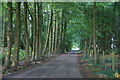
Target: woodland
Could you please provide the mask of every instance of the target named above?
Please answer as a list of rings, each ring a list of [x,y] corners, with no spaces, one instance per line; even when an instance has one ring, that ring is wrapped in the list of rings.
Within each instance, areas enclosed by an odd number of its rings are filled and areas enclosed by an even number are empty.
[[[93,65],[87,65],[93,68],[96,67],[96,73],[108,75],[106,76],[110,77],[114,77],[114,74],[120,74],[120,2],[104,2],[106,3],[98,2],[45,2],[3,2],[2,5],[2,30],[4,35],[3,36],[3,46],[0,50],[2,51],[0,60],[2,61],[3,70],[3,74],[5,74],[9,72],[11,68],[17,69],[18,68],[20,64],[24,64],[26,66],[32,63],[35,63],[39,61],[44,60],[51,56],[54,56],[64,54],[70,51],[75,47],[79,48],[82,52],[81,54],[83,55],[82,59],[88,63]]]

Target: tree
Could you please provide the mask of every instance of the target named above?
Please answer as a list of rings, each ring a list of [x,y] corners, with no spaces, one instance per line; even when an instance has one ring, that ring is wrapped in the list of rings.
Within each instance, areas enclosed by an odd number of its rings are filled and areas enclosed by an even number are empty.
[[[52,23],[53,19],[52,21],[53,17],[53,10],[51,8],[51,13],[50,22],[48,27],[47,36],[46,34],[46,38],[45,42],[46,40],[45,44],[44,49],[42,53],[44,55],[46,55],[46,50],[48,46],[48,42],[50,33],[50,31],[52,27]]]
[[[93,20],[94,24],[93,33],[93,40],[94,52],[94,57],[95,63],[97,63],[97,59],[96,46],[96,2],[94,2],[94,16]]]
[[[55,14],[56,19],[55,22],[56,20],[55,31],[55,50],[54,48],[55,51],[53,52],[57,53],[57,49],[58,43],[57,45],[58,39],[58,27],[59,27],[58,23],[59,25],[58,20],[58,13]]]
[[[28,14],[27,16],[27,10],[28,6],[27,2],[24,2],[24,20],[25,32],[25,36],[26,40],[24,41],[26,41],[25,46],[26,53],[26,57],[25,60],[26,58],[26,63],[30,62],[29,61],[29,36],[28,29],[27,18]]]
[[[36,52],[36,60],[38,60],[39,52],[38,53],[39,49],[38,48],[39,48],[39,28],[40,26],[39,26],[39,19],[37,19],[37,17],[39,18],[39,3],[36,3],[36,5],[38,7],[38,15],[36,18],[37,21],[36,21],[36,51],[35,51]],[[36,12],[37,12],[37,11]],[[38,22],[38,23],[37,23]]]
[[[7,40],[8,44],[7,42],[8,46],[7,44],[8,48],[6,59],[6,67],[9,68],[10,66],[10,65],[11,52],[12,42],[11,44],[12,40],[12,2],[8,2],[8,25],[7,36]]]
[[[36,2],[34,2],[34,34],[33,47],[33,61],[35,61],[36,49],[36,28],[37,30],[36,21]]]
[[[19,63],[19,52],[20,38],[20,33],[21,29],[20,20],[20,6],[21,2],[17,2],[16,5],[17,5],[16,8],[16,21],[17,19],[16,28],[16,35],[14,36],[16,36],[15,40],[14,53],[14,59],[13,63],[14,67],[18,67],[17,66]]]
[[[64,46],[63,42],[64,44],[63,39],[63,32],[64,28],[63,30],[64,26],[64,10],[62,10],[62,15],[61,28],[61,52],[64,53],[64,49],[63,44]]]
[[[39,44],[38,42],[39,46],[38,59],[39,60],[41,55],[39,54],[42,54],[42,23],[43,25],[42,20],[43,22],[42,17],[43,19],[42,14],[42,3],[41,1],[38,5],[38,26],[39,38]]]

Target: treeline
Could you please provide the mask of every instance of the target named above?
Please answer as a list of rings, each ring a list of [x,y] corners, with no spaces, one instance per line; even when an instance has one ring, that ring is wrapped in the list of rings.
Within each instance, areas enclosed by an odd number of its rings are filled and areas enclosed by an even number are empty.
[[[93,64],[100,64],[104,66],[106,65],[110,65],[110,69],[111,67],[113,72],[117,71],[118,72],[120,64],[120,36],[119,38],[120,32],[120,28],[119,30],[120,22],[120,2],[116,2],[98,3],[89,3],[85,2],[87,3],[76,3],[73,5],[72,6],[70,12],[73,13],[68,15],[72,17],[71,18],[69,21],[69,23],[67,29],[67,43],[70,43],[65,45],[67,45],[67,49],[71,48],[75,45],[81,49],[83,53],[85,58],[87,58],[93,62]]]
[[[35,3],[29,2],[19,2],[15,3],[13,2],[10,2],[6,3],[2,3],[3,11],[3,19],[2,19],[4,34],[4,48],[3,61],[4,68],[7,69],[11,67],[17,68],[19,65],[21,61],[24,61],[26,65],[31,64],[29,63],[34,62],[42,60],[46,58],[46,57],[58,55],[65,52],[65,47],[66,29],[67,25],[66,14],[64,10],[64,7],[60,9],[57,9],[55,3],[51,3],[33,2]],[[21,59],[22,57],[22,60]]]
[[[86,27],[88,32],[85,33],[85,37],[83,39],[81,43],[85,52],[85,57],[94,57],[95,64],[96,63],[100,63],[100,59],[98,58],[102,55],[103,56],[109,54],[113,53],[112,54],[113,56],[118,55],[118,64],[119,64],[120,48],[120,36],[119,38],[120,32],[119,28],[120,24],[120,3],[114,2],[116,3],[96,3],[92,4],[95,6],[91,7],[89,6],[91,5],[87,5],[86,3],[87,7],[85,11],[85,16],[86,22],[87,20],[86,26],[91,26],[91,29],[90,27]],[[93,13],[90,12],[92,8],[93,12]],[[93,49],[93,52],[90,51]],[[93,22],[93,24],[90,23]],[[89,31],[90,30],[92,31]]]

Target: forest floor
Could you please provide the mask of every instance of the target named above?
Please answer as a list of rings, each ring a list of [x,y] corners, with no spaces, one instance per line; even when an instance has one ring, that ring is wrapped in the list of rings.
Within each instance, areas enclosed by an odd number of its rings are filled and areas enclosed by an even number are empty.
[[[85,65],[86,63],[81,61],[84,61],[81,58],[81,54],[62,54],[64,55],[57,56],[53,58],[47,60],[43,62],[39,62],[38,64],[32,65],[21,70],[15,71],[12,73],[4,77],[7,78],[99,78],[99,76],[92,71]]]
[[[77,59],[79,59],[79,63],[81,66],[80,67],[81,71],[83,70],[81,69],[86,70],[81,73],[89,74],[85,76],[89,77],[87,78],[115,78],[115,72],[113,72],[111,67],[111,63],[107,62],[105,63],[107,64],[97,63],[99,64],[94,64],[94,62],[93,58],[88,58],[90,57],[85,58],[82,54],[78,56],[80,57]]]

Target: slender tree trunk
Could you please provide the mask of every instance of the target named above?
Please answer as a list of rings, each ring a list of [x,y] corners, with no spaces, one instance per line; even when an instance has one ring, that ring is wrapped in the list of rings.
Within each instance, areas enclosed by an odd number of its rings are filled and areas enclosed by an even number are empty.
[[[41,21],[37,24],[39,24],[39,52],[40,54],[38,55],[42,54],[42,25],[43,23],[42,20],[43,22],[42,17],[42,2],[40,2],[40,5],[38,13],[39,11],[39,17],[38,21]]]
[[[36,21],[37,22],[36,27],[36,58],[38,61],[39,49],[39,31],[38,33],[39,29],[40,25],[39,27],[39,21]],[[37,11],[38,15],[36,16],[38,16],[37,20],[38,20],[39,16],[39,3],[37,3],[37,8],[38,6]]]
[[[105,51],[101,52],[103,53],[103,64],[105,64]]]
[[[84,53],[85,51],[84,56],[86,59],[87,55],[87,40],[86,39],[85,44],[84,48],[85,46]]]
[[[43,58],[46,54],[47,53],[49,52],[49,38],[50,32],[49,34],[50,28],[50,18],[49,11],[49,7],[47,5],[47,17],[46,28],[45,32],[46,30],[46,40],[45,44],[42,54]],[[45,48],[46,46],[46,50]]]
[[[52,54],[51,53],[52,46],[51,48],[52,44],[51,42],[52,40],[52,30],[53,28],[51,26],[49,37],[49,39],[48,46],[49,44],[48,49],[48,54]],[[50,55],[48,55],[48,56],[49,56]]]
[[[58,12],[58,37],[57,44],[58,42],[57,51],[59,55],[60,51],[60,38],[61,40],[60,36],[60,32],[61,34],[60,30],[61,30],[59,21],[60,17],[59,15],[61,14]]]
[[[52,39],[53,37],[52,42],[52,53],[54,56],[55,51],[54,53],[55,49],[55,36],[56,24],[56,15],[54,15],[54,21],[53,32]]]
[[[53,27],[52,25],[51,32],[51,43],[50,41],[51,45],[50,48],[51,46],[50,50],[51,55],[52,54],[52,50],[53,44],[52,45],[53,37]]]
[[[66,33],[67,23],[65,18],[64,28],[64,32],[63,39],[63,51],[66,52]]]
[[[64,43],[63,40],[63,34],[64,22],[64,11],[62,9],[62,17],[61,30],[61,52],[64,53],[63,44]]]
[[[6,12],[4,11],[2,11],[2,19],[1,17],[2,21],[2,27],[3,25],[2,29],[3,27],[3,32],[4,38],[3,36],[4,40],[4,47],[7,47],[7,25],[6,24],[7,22],[3,21],[7,18],[5,17],[9,17],[7,16],[11,14],[6,15]],[[9,23],[10,22],[8,22],[8,23]]]
[[[52,21],[53,17],[53,10],[51,8],[51,16],[50,23],[48,28],[48,32],[47,32],[45,45],[44,49],[42,53],[44,55],[46,55],[46,53],[45,53],[48,46],[48,42],[50,33],[50,31],[52,27],[52,23],[53,19]]]
[[[62,39],[62,35],[61,37],[62,33],[62,26],[60,26],[59,38],[59,52],[61,53],[62,48],[61,47]]]
[[[115,69],[115,54],[116,53],[112,52],[112,70],[114,73]]]
[[[57,50],[59,55],[60,51],[60,47],[61,37],[60,33],[61,35],[61,27],[59,23],[59,18],[58,20],[58,45]]]
[[[8,2],[8,27],[7,36],[7,40],[8,44],[7,42],[8,46],[8,49],[6,59],[6,67],[9,68],[10,66],[10,60],[11,56],[10,58],[11,54],[11,49],[12,45],[11,47],[12,37],[11,39],[12,35],[12,2]]]
[[[33,37],[34,39],[33,34],[34,34],[33,31],[34,27],[33,29],[34,23],[34,21],[33,16],[30,10],[30,8],[28,8],[28,12],[29,12],[31,18],[30,23],[31,21],[31,40],[30,41],[31,51],[33,51]],[[28,17],[28,19],[29,19],[29,18]]]
[[[25,60],[26,58],[26,63],[30,62],[29,61],[29,35],[28,30],[27,17],[27,10],[28,6],[27,2],[24,2],[24,19],[25,31],[25,39],[26,37],[25,43],[26,41],[25,46],[26,53],[26,57]]]
[[[57,45],[58,39],[58,14],[56,14],[56,24],[55,28],[56,26],[55,35],[55,51],[54,51],[56,55],[57,51],[57,49],[58,43]]]
[[[89,58],[90,56],[91,46],[92,38],[90,37],[89,45],[89,49],[88,54],[89,52]]]
[[[52,46],[52,35],[53,27],[51,27],[49,37],[49,54],[51,54]]]
[[[55,53],[55,42],[56,38],[55,40],[56,34],[55,35],[56,31],[56,14],[54,16],[54,29],[53,38],[54,36],[53,43],[53,56]],[[56,13],[56,9],[55,12]]]
[[[95,63],[97,63],[97,59],[96,46],[96,2],[94,2],[94,16],[93,21],[94,25],[93,34],[93,40],[94,52],[94,59]]]
[[[33,40],[34,38],[33,43],[33,59],[32,57],[33,61],[35,61],[36,49],[36,28],[37,30],[36,23],[36,2],[34,2],[34,32],[33,30],[34,34],[34,36]]]
[[[61,49],[62,39],[62,35],[61,37],[62,33],[62,25],[60,28],[60,43],[59,47],[60,49],[60,53],[62,53],[62,47]]]
[[[54,50],[55,42],[55,27],[56,23],[55,18],[55,14],[54,17],[54,24],[52,28],[53,28],[52,35],[52,51],[51,49],[52,54],[54,54]]]
[[[20,34],[21,28],[20,23],[21,25],[20,20],[20,4],[22,3],[18,2],[15,4],[17,4],[16,13],[17,24],[16,31],[16,36],[14,50],[14,60],[13,65],[16,67],[19,63],[19,47],[20,43],[19,45],[20,41]]]

